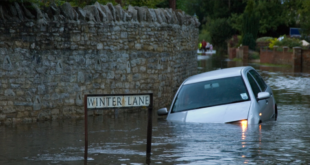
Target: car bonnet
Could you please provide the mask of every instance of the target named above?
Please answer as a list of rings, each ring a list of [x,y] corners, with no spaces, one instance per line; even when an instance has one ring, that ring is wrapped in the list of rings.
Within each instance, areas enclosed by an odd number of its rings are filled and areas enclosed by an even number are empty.
[[[243,102],[237,103],[222,105],[216,106],[203,108],[192,110],[174,113],[170,113],[167,118],[168,121],[176,121],[187,122],[208,123],[225,123],[230,122],[247,119],[251,102],[250,101],[247,101]]]

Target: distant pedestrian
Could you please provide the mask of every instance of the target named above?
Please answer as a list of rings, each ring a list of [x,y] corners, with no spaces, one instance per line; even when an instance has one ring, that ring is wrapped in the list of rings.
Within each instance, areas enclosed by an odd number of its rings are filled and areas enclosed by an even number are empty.
[[[203,41],[201,42],[203,50],[206,51],[206,46],[207,44],[205,40],[203,38]]]
[[[211,43],[207,42],[205,49],[208,50],[210,49],[210,44]]]

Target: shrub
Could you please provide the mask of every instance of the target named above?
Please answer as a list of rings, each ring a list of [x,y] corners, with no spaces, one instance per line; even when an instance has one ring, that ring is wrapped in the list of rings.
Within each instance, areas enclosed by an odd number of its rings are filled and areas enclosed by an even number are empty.
[[[260,37],[262,38],[257,38],[256,42],[266,42],[270,40],[271,39],[273,38],[271,37]]]
[[[255,50],[255,46],[256,46],[255,40],[252,34],[251,33],[247,33],[245,34],[244,35],[242,40],[242,44],[245,45],[246,45],[250,48],[248,49]]]
[[[290,48],[297,47],[302,47],[302,43],[299,39],[295,38],[291,38],[284,36],[283,35],[283,39],[279,41],[277,38],[270,39],[269,42],[270,40],[269,48],[271,48],[271,49],[275,46],[279,46],[281,47],[286,46]]]
[[[205,25],[203,25],[201,31],[200,29],[199,38],[200,43],[204,38],[206,42],[207,41],[210,42],[211,40],[210,32],[207,30]]]
[[[260,57],[259,52],[253,51],[249,51],[249,59],[260,59]]]
[[[276,46],[275,45],[278,40],[277,38],[273,38],[268,40],[270,41],[268,48],[269,47],[271,49],[274,47],[272,46]]]
[[[221,18],[219,19],[210,19],[208,23],[207,25],[206,23],[206,28],[209,32],[209,34],[211,38],[211,43],[216,46],[223,47],[227,46],[225,41],[231,37],[234,33],[234,31],[229,25],[227,19]]]
[[[280,41],[277,40],[275,44],[275,45],[280,46],[288,46],[289,48],[298,47],[302,47],[302,43],[299,39],[295,38],[291,38],[284,36],[284,38]]]

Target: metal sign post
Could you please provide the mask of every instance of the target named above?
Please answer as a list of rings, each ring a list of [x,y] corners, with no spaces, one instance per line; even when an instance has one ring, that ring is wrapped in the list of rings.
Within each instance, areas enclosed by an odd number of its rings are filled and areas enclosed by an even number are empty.
[[[152,127],[152,118],[153,98],[153,94],[151,93],[146,93],[144,94],[108,94],[104,95],[96,94],[84,95],[84,110],[85,132],[85,141],[84,160],[87,161],[88,149],[88,129],[87,114],[87,110],[100,110],[118,108],[123,108],[144,107],[148,107],[148,116],[147,137],[147,141],[146,152],[147,156],[149,156],[151,152]]]

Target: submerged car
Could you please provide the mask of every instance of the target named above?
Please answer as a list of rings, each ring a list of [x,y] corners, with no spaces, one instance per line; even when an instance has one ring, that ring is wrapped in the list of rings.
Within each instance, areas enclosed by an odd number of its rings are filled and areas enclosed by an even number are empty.
[[[181,84],[174,98],[169,111],[165,108],[158,109],[158,115],[167,115],[167,121],[193,122],[206,123],[237,123],[258,124],[262,122],[277,119],[277,106],[271,89],[253,67],[248,66],[244,67],[238,67],[223,69],[207,72],[189,77]]]

